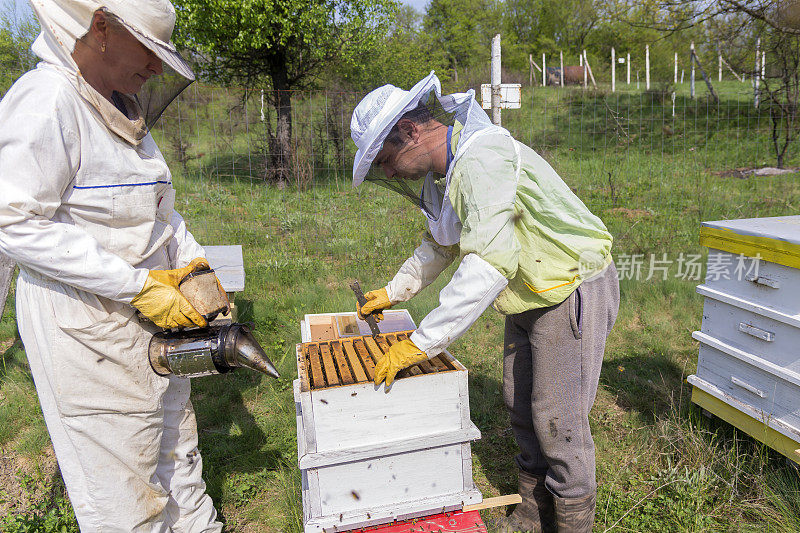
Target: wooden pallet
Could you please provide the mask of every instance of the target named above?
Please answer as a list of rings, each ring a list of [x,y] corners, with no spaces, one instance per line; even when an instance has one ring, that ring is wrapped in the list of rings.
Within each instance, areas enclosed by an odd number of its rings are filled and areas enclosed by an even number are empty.
[[[316,342],[303,343],[300,375],[305,381],[303,390],[316,390],[373,381],[375,366],[393,344],[409,338],[412,330],[379,335],[375,337],[369,335]],[[398,378],[442,372],[453,371],[458,369],[450,358],[443,354],[428,361],[422,362],[400,372]]]

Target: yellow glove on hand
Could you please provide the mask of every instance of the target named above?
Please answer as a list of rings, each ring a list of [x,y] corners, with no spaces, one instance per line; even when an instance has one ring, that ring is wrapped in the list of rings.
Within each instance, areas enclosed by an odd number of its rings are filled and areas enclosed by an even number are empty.
[[[146,317],[158,326],[167,329],[196,325],[200,327],[207,327],[207,322],[178,290],[178,285],[185,276],[196,270],[201,270],[209,268],[208,262],[201,258],[196,258],[187,266],[181,269],[165,270],[153,270],[149,272],[143,288],[131,303],[135,307]]]
[[[210,269],[210,265],[206,259],[198,257],[194,259],[185,267],[177,269],[167,270],[154,270],[150,271],[150,276],[160,282],[173,288],[178,289],[180,282],[189,274],[198,271]]]
[[[428,355],[422,351],[410,340],[406,339],[399,342],[391,346],[389,350],[377,363],[375,367],[375,371],[374,384],[379,385],[384,379],[388,388],[393,382],[397,373],[401,370],[408,367],[428,359]]]
[[[383,319],[383,315],[380,311],[390,308],[393,305],[389,299],[388,294],[385,288],[381,288],[381,289],[370,291],[365,294],[367,301],[363,306],[357,304],[357,314],[362,321],[366,315],[376,312],[373,316],[374,316],[377,322]]]

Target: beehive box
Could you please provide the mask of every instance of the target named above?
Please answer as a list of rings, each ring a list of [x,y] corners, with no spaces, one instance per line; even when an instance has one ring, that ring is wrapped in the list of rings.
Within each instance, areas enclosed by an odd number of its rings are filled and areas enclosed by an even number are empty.
[[[470,420],[466,368],[448,353],[401,372],[388,393],[373,384],[375,363],[391,345],[406,338],[415,327],[407,311],[385,311],[385,320],[380,323],[385,333],[375,338],[365,333],[369,328],[352,313],[324,315],[307,315],[301,326],[303,343],[297,345],[298,379],[294,382],[297,422],[299,467],[302,475],[302,492],[305,532],[341,531],[456,509],[482,501],[482,495],[473,485],[470,442],[480,438],[480,432]]]
[[[800,462],[800,329],[800,216],[705,222],[701,230],[701,243],[709,248],[706,281],[696,289],[705,299],[701,330],[692,334],[700,344],[697,373],[687,379],[693,386],[692,401],[778,451],[794,462]]]

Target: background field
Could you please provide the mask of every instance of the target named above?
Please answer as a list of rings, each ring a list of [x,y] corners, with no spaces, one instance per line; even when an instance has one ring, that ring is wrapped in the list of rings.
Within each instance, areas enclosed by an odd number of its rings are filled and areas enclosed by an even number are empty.
[[[598,398],[590,418],[597,448],[599,493],[596,527],[597,531],[800,531],[799,474],[779,456],[723,423],[705,419],[690,403],[685,377],[695,371],[697,347],[690,334],[701,325],[702,301],[693,289],[701,281],[678,275],[678,258],[704,254],[696,239],[701,220],[797,214],[800,204],[798,174],[759,178],[732,170],[771,164],[768,115],[753,108],[747,85],[732,83],[719,87],[722,101],[714,105],[699,86],[697,99],[690,100],[685,86],[677,87],[674,117],[671,91],[599,90],[525,88],[523,109],[503,112],[504,124],[516,137],[541,152],[590,208],[605,221],[615,238],[614,251],[618,264],[641,254],[641,275],[621,280],[622,302],[618,321],[608,342]],[[260,106],[259,94],[193,85],[169,111],[154,134],[172,168],[179,209],[202,244],[243,244],[248,288],[236,297],[241,319],[254,322],[257,335],[285,377],[276,382],[244,370],[229,376],[196,379],[192,385],[208,489],[230,531],[301,531],[301,510],[291,381],[295,377],[294,346],[299,340],[299,322],[304,314],[350,310],[355,305],[347,283],[356,277],[366,289],[383,286],[416,245],[423,230],[422,217],[412,205],[370,184],[354,189],[349,184],[353,149],[348,127],[351,110],[360,95],[334,92],[298,93],[295,98],[293,181],[278,186],[263,180],[267,152],[264,132],[273,117]],[[0,510],[0,531],[73,531],[77,529],[55,463],[24,354],[15,340],[13,302],[11,298],[0,326]],[[515,445],[501,397],[502,317],[490,310],[449,350],[470,369],[470,408],[483,437],[473,447],[474,477],[485,497],[516,492]],[[454,267],[406,306],[417,321],[436,305],[438,292],[449,279]],[[648,277],[650,257],[670,261],[669,272]],[[491,510],[484,517],[497,517],[502,510]]]

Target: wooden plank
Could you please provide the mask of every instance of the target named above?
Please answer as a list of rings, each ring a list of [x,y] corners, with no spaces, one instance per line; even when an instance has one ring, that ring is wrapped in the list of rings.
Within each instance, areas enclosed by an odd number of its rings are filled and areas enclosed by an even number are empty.
[[[363,364],[359,358],[353,345],[353,341],[346,341],[342,340],[342,346],[352,369],[356,382],[364,382],[369,380],[365,371]]]
[[[413,365],[415,366],[408,367],[405,371],[410,374],[415,376],[424,374],[423,370],[417,365]]]
[[[348,362],[343,352],[342,347],[340,342],[331,342],[330,344],[339,373],[343,385],[351,384],[355,381],[350,370]]]
[[[308,374],[309,370],[308,355],[308,348],[301,344],[296,344],[296,352],[298,367],[298,372],[299,390],[306,392],[311,391],[311,381]]]
[[[424,373],[433,373],[438,371],[438,369],[432,364],[431,364],[430,360],[427,360],[420,363],[419,364]]]
[[[482,503],[464,506],[463,512],[482,510],[497,507],[522,503],[522,497],[518,494],[510,494],[512,495],[507,495],[484,499]]]
[[[322,356],[323,367],[328,386],[340,385],[340,381],[336,371],[336,366],[331,355],[329,345],[325,343],[321,343],[319,346]]]
[[[442,355],[439,355],[430,360],[433,365],[437,367],[438,371],[442,372],[443,371],[447,371],[455,369],[446,363],[446,359],[443,358]]]
[[[389,346],[391,346],[397,343],[398,341],[398,336],[394,334],[385,334],[384,336]]]
[[[320,363],[320,355],[318,345],[314,343],[303,345],[311,368],[312,388],[320,388],[326,386],[324,375]]]
[[[456,363],[452,357],[446,352],[442,352],[438,357],[447,368],[449,370],[466,370],[466,368],[464,367],[459,368],[460,365]]]
[[[379,336],[375,341],[385,355],[389,350],[389,345],[384,336]]]
[[[357,339],[353,341],[353,345],[357,352],[361,361],[364,365],[368,378],[370,381],[374,379],[374,374],[375,362],[369,353],[364,343],[363,339]]]
[[[384,353],[382,349],[378,345],[373,337],[369,336],[365,336],[363,339],[365,344],[367,348],[371,354],[376,364],[382,358]]]

